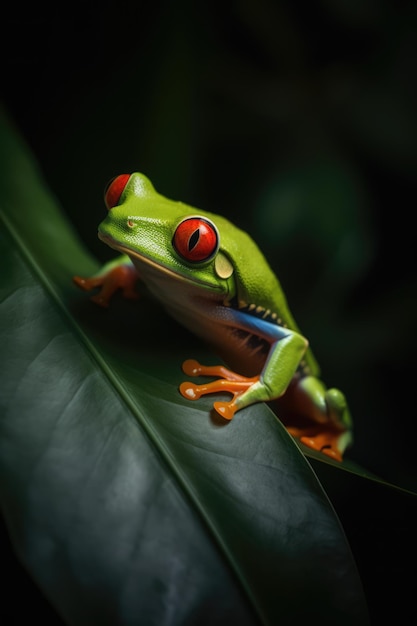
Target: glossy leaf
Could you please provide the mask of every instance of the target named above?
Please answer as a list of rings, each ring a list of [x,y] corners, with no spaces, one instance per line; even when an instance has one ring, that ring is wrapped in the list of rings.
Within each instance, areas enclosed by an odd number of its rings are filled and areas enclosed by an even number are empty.
[[[70,225],[43,184],[26,150],[3,121],[1,151],[1,248],[3,264],[0,283],[1,381],[0,459],[2,476],[1,501],[6,523],[18,556],[57,611],[68,624],[231,624],[282,623],[367,624],[367,614],[360,580],[340,523],[305,457],[270,410],[261,404],[248,408],[228,425],[218,423],[210,414],[212,397],[190,404],[176,390],[183,377],[179,366],[185,356],[216,360],[192,336],[177,327],[153,301],[144,298],[136,304],[116,300],[109,311],[98,310],[71,283],[72,274],[90,274],[98,265],[82,248]]]

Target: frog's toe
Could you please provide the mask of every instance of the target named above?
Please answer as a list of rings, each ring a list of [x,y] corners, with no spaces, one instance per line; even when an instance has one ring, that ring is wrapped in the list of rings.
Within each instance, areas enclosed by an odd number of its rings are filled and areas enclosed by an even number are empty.
[[[213,407],[217,413],[227,420],[231,420],[233,418],[236,411],[236,407],[233,403],[227,402],[214,402]]]
[[[329,441],[330,437],[325,434],[321,434],[316,436],[304,436],[300,437],[300,441],[305,445],[310,448],[320,452],[331,458],[340,462],[343,460],[342,454],[332,441]]]
[[[73,276],[72,280],[74,284],[85,291],[88,291],[89,289],[88,283],[88,279],[84,278],[80,276]]]
[[[180,392],[183,397],[189,400],[197,400],[202,396],[202,391],[200,386],[187,381],[180,384],[179,389]]]
[[[198,361],[193,359],[188,359],[183,362],[182,367],[184,373],[189,376],[193,376],[195,377],[200,375],[201,373],[202,367]]]
[[[343,458],[341,452],[338,450],[332,447],[323,447],[321,450],[322,453],[331,458],[337,461],[342,462]]]
[[[304,436],[300,436],[300,440],[303,444],[312,449],[314,449],[318,451],[321,451],[322,446],[318,444],[318,443],[315,437]]]

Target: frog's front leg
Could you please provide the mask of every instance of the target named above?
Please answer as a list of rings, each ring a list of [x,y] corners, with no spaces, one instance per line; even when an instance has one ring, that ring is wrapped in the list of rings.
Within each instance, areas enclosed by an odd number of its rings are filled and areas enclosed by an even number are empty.
[[[227,419],[232,419],[235,412],[256,402],[267,401],[277,398],[284,394],[297,369],[302,358],[308,346],[307,340],[298,333],[270,322],[239,311],[228,311],[227,324],[234,328],[241,329],[267,340],[271,345],[264,367],[259,375],[251,378],[240,375],[222,366],[202,366],[194,361],[186,361],[183,365],[184,372],[191,376],[221,376],[218,380],[205,384],[199,385],[189,382],[182,383],[180,390],[183,396],[192,400],[196,400],[203,395],[210,393],[226,391],[233,394],[232,400],[228,402],[214,402],[214,409],[221,415]]]
[[[138,299],[138,294],[134,288],[139,277],[136,270],[128,256],[123,255],[105,264],[96,275],[86,278],[78,276],[73,276],[73,282],[79,287],[85,291],[90,291],[99,287],[98,293],[92,296],[91,300],[100,306],[104,307],[108,307],[111,299],[115,292],[120,290],[125,298],[130,299]]]

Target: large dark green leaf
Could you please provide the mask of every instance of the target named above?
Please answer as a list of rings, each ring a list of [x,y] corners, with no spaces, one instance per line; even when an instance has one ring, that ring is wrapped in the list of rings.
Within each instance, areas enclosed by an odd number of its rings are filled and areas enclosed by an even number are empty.
[[[26,151],[4,121],[1,131],[1,337],[1,499],[5,520],[17,554],[53,606],[69,624],[264,624],[311,623],[362,624],[368,622],[361,584],[341,526],[309,463],[266,405],[251,406],[225,427],[210,417],[211,398],[188,404],[176,390],[181,379],[180,362],[188,356],[212,359],[190,335],[176,326],[153,302],[144,299],[137,305],[116,300],[109,311],[98,310],[71,283],[72,273],[88,274],[98,266],[83,249],[47,190]]]

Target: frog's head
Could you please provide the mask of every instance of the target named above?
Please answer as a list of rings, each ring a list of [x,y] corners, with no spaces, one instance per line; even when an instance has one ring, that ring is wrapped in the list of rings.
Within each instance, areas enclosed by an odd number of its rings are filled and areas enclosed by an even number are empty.
[[[99,238],[113,248],[130,256],[133,261],[144,262],[157,268],[176,278],[188,281],[231,298],[234,294],[233,266],[229,257],[221,248],[221,232],[231,226],[224,218],[202,211],[198,211],[183,203],[170,200],[157,193],[149,179],[141,173],[119,175],[111,181],[106,188],[104,198],[108,213],[106,219],[99,225]]]

